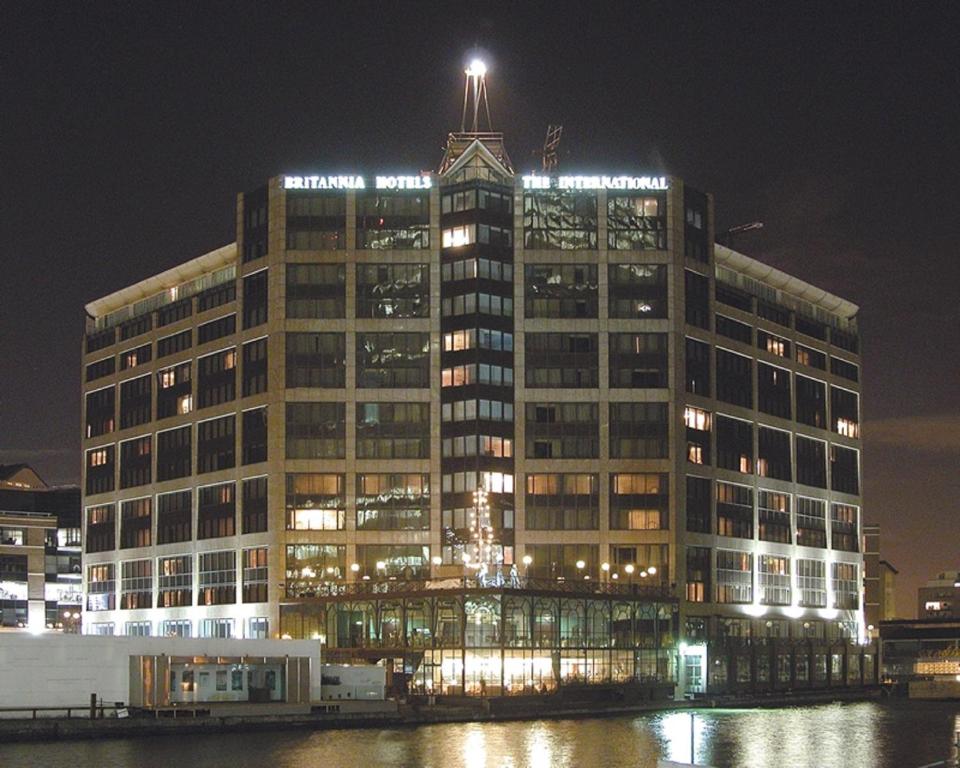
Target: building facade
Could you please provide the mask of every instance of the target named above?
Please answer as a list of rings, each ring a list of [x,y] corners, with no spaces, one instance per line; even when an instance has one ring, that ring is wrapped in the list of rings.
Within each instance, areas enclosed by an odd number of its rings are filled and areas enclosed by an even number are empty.
[[[789,647],[789,681],[815,680],[832,644],[846,648],[862,638],[859,436],[859,353],[855,305],[714,242],[713,200],[674,177],[515,174],[499,133],[452,133],[439,172],[406,176],[281,176],[238,198],[236,242],[89,304],[84,353],[84,495],[86,632],[299,637],[311,607],[366,582],[384,585],[456,579],[500,589],[530,581],[655,593],[677,599],[669,643],[682,642],[684,685],[691,691],[785,680],[775,644]]]
[[[943,618],[956,619],[960,618],[960,571],[942,572],[918,589],[918,596],[917,615],[919,620]]]

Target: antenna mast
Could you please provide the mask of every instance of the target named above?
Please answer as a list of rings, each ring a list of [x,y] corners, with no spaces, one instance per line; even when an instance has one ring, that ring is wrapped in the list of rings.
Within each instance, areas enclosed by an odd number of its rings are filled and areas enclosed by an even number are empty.
[[[465,72],[465,82],[464,99],[461,126],[461,132],[467,132],[476,133],[480,131],[479,127],[481,114],[481,110],[485,113],[487,124],[486,131],[492,131],[492,125],[485,81],[486,67],[485,63],[479,59],[473,59]],[[472,111],[472,121],[468,129],[467,125],[468,117]]]
[[[558,148],[563,130],[563,125],[548,125],[545,141],[542,152],[542,169],[544,173],[548,173],[557,169],[559,162]]]

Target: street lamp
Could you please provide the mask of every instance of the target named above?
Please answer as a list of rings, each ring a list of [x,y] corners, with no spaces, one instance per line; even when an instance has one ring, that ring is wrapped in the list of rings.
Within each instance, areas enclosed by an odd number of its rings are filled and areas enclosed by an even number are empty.
[[[629,583],[632,585],[633,574],[635,570],[635,566],[631,563],[630,563],[625,566],[625,571],[629,578]]]
[[[442,563],[442,557],[440,556],[433,556],[432,560],[432,564],[436,567],[438,567],[443,564]]]
[[[607,562],[603,562],[600,567],[601,571],[600,577],[602,583],[605,579],[609,579],[610,564]]]
[[[360,568],[360,564],[353,562],[350,566],[350,568],[351,572],[355,573],[359,572]]]
[[[384,577],[386,570],[386,563],[383,561],[377,561],[375,566],[377,571],[378,577]]]

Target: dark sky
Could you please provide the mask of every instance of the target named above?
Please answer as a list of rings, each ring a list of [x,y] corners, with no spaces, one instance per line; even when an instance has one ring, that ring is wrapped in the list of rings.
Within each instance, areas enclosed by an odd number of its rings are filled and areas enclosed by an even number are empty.
[[[463,63],[475,47],[486,51],[494,127],[504,131],[515,166],[531,169],[547,123],[563,123],[562,163],[569,169],[671,173],[715,194],[719,228],[760,219],[765,229],[737,242],[738,249],[859,303],[864,352],[865,519],[883,525],[883,554],[900,569],[900,613],[914,615],[916,586],[939,569],[959,568],[960,370],[960,204],[956,187],[960,168],[960,17],[950,3],[854,4],[766,3],[440,3],[28,3],[0,2],[0,462],[28,461],[53,483],[79,481],[79,363],[84,303],[233,240],[235,195],[278,173],[305,170],[410,170],[435,168],[447,130],[458,127]]]

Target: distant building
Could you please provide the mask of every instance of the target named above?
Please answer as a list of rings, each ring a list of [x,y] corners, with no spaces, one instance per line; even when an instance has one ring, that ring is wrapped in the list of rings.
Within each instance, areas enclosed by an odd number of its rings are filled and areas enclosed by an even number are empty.
[[[954,699],[960,698],[960,622],[953,617],[885,621],[880,626],[880,637],[882,664],[882,679],[890,682],[913,698],[931,698]]]
[[[28,464],[0,465],[0,627],[59,628],[76,631],[79,625],[81,605],[81,558],[80,489],[74,486],[50,487]]]
[[[918,590],[918,605],[917,614],[919,619],[938,618],[960,618],[960,571],[949,571],[939,573],[936,578],[929,581]]]
[[[894,566],[880,557],[880,525],[864,525],[863,530],[864,585],[864,619],[869,637],[876,639],[879,633],[880,622],[896,619],[895,598],[895,577],[898,572]]]

